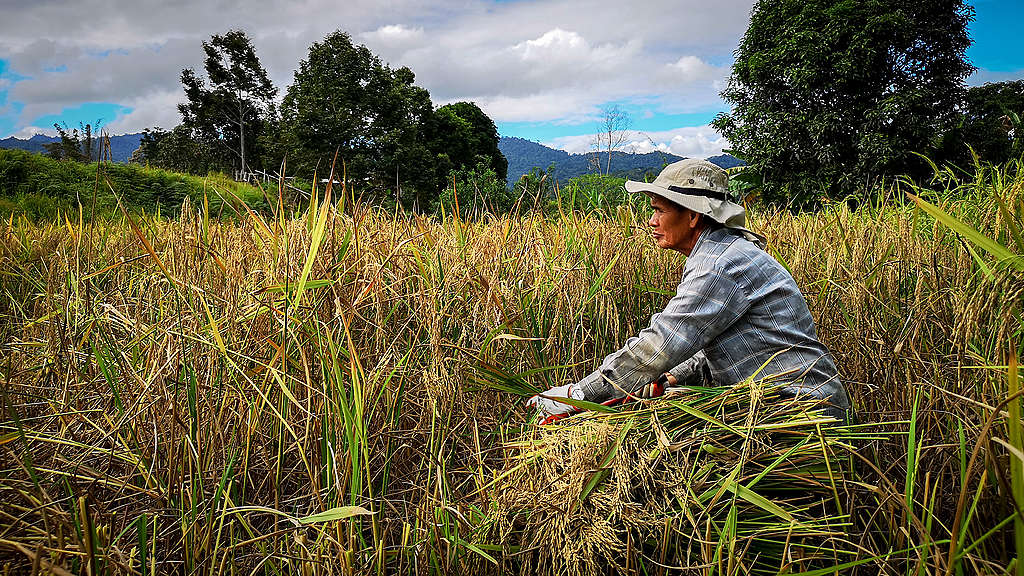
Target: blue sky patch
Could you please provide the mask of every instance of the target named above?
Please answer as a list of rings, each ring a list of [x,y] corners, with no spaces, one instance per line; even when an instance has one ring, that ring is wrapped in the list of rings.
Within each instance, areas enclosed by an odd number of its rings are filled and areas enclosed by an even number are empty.
[[[5,83],[11,79],[7,76],[8,66],[7,60],[0,59],[0,137],[3,137],[15,131],[15,120],[16,116],[8,109],[7,102],[8,91],[5,87]]]
[[[651,109],[647,115],[648,108],[621,103],[620,105],[631,115],[630,129],[644,132],[661,132],[683,127],[708,125],[718,111],[678,114],[667,114],[659,113]],[[513,136],[541,142],[546,142],[561,137],[591,134],[600,129],[599,120],[583,123],[569,129],[565,126],[551,123],[509,122],[497,123],[498,131],[503,136]]]
[[[95,102],[91,103],[85,103],[75,107],[64,108],[60,113],[41,116],[32,121],[31,125],[43,128],[51,128],[54,123],[66,122],[69,129],[79,128],[81,124],[91,124],[95,130],[96,125],[102,127],[112,122],[120,116],[132,112],[131,108],[114,103]]]
[[[974,42],[967,52],[968,57],[977,68],[996,72],[1008,72],[1024,70],[1024,41],[1020,31],[1024,17],[1024,3],[1019,0],[976,0],[972,3],[976,11],[976,19],[968,27]]]

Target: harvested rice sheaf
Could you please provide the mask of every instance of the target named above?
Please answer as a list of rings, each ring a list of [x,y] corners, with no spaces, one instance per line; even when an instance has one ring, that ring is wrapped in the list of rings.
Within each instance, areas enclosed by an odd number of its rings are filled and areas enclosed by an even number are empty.
[[[839,564],[850,559],[843,535],[849,518],[842,513],[843,475],[856,433],[824,415],[816,401],[783,399],[768,385],[746,383],[727,388],[687,389],[653,401],[639,401],[616,413],[584,413],[548,426],[531,428],[526,437],[508,446],[510,457],[489,497],[494,523],[480,532],[482,540],[503,542],[522,573],[583,574],[624,573],[646,569],[647,573],[778,573]]]

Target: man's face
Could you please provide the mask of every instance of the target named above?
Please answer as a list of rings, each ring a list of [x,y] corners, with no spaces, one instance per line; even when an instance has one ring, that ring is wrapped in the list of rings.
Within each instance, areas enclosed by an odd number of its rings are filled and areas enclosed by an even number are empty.
[[[650,203],[653,213],[649,221],[653,236],[659,247],[681,252],[685,255],[689,255],[703,227],[700,222],[701,218],[698,214],[690,210],[679,206],[659,196],[652,195]]]

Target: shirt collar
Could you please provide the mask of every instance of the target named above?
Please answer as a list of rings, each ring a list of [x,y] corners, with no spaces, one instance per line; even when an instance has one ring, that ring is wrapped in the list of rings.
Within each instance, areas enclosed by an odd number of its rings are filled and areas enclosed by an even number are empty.
[[[714,228],[705,228],[701,233],[691,252],[691,257],[701,249],[702,245],[709,241],[710,237],[714,236],[718,237],[719,235],[715,233],[721,230],[727,230],[723,227],[718,227]]]

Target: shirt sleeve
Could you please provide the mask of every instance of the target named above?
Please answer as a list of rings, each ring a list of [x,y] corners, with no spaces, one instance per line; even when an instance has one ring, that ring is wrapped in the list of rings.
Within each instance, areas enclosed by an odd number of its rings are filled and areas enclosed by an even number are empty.
[[[750,305],[745,293],[731,278],[714,269],[696,269],[685,274],[674,296],[663,311],[654,315],[649,326],[627,341],[621,349],[605,357],[599,369],[589,375],[578,383],[588,401],[599,402],[631,392],[684,362],[703,349],[710,341],[728,328],[747,311]]]
[[[667,371],[675,378],[678,383],[683,384],[689,382],[694,379],[696,374],[700,373],[706,363],[706,357],[702,349],[689,358]]]

